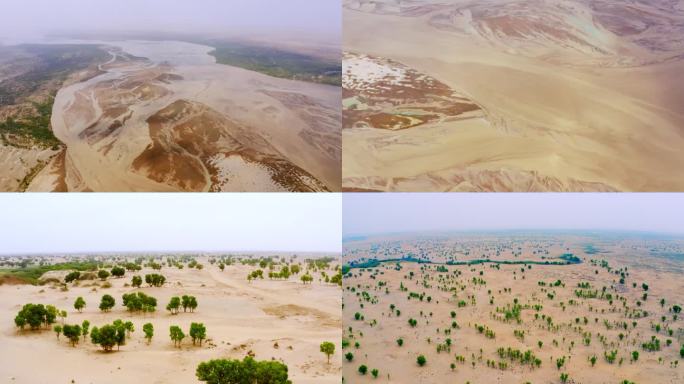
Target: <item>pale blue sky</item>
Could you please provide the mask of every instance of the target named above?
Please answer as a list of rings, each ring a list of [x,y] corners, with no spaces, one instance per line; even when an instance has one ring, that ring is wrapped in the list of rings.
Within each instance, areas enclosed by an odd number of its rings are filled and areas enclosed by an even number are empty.
[[[341,36],[341,0],[136,0],[2,0],[0,7],[0,40],[14,40],[24,36],[37,37],[45,32],[62,31],[163,31],[184,33],[253,30],[260,31],[299,30],[313,36],[328,35]]]
[[[190,250],[207,251],[248,251],[341,252],[341,195],[318,193],[247,193],[197,194],[189,193],[159,194],[147,193],[113,194],[104,193],[88,194],[0,194],[0,254],[65,252],[158,251]]]
[[[626,193],[580,194],[532,194],[509,194],[505,193],[487,194],[434,193],[430,194],[403,193],[385,194],[367,194],[359,193],[343,195],[343,231],[345,235],[374,234],[380,233],[426,231],[519,229],[599,229],[680,233],[684,233],[684,194],[636,194]]]

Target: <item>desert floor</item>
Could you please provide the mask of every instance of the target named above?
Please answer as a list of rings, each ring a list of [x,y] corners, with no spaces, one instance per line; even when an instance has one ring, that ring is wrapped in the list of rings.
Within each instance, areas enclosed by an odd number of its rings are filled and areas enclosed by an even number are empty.
[[[560,383],[561,372],[569,375],[568,383],[613,384],[628,380],[635,383],[681,383],[684,379],[684,368],[678,352],[684,342],[684,321],[680,316],[675,322],[670,307],[684,303],[684,264],[681,259],[647,256],[649,246],[610,240],[600,247],[600,253],[587,255],[577,241],[560,243],[555,239],[549,242],[532,240],[535,249],[558,246],[583,258],[584,263],[573,265],[532,265],[529,269],[520,265],[499,265],[445,266],[447,271],[437,271],[437,265],[389,262],[372,269],[354,269],[344,279],[343,339],[350,344],[342,352],[354,354],[351,363],[344,359],[343,374],[346,383],[527,383]],[[511,244],[502,242],[496,247],[491,237],[486,243],[480,239],[470,242],[471,258],[477,258],[483,253],[501,252],[500,260],[516,258],[504,254]],[[499,347],[530,351],[541,360],[541,366],[536,368],[498,356]],[[578,298],[574,292],[582,281],[600,293],[604,286],[612,296],[613,304],[604,298]],[[514,306],[514,299],[522,306],[520,321],[504,320],[503,309]],[[662,350],[648,353],[641,346],[654,335],[661,340]],[[375,243],[378,255],[397,247],[400,241],[390,242],[384,239]],[[351,257],[358,260],[372,240],[348,246],[356,250]],[[611,365],[604,357],[604,351],[617,350],[616,360]],[[490,338],[476,329],[476,323],[494,331],[494,338]],[[625,313],[644,309],[650,315],[638,319]],[[524,252],[518,259],[532,256],[532,249],[519,244]],[[451,338],[451,348],[437,352],[438,344],[444,346],[447,338]],[[619,283],[621,268],[628,268],[625,284]],[[422,353],[428,362],[421,368],[416,361]],[[642,283],[649,284],[648,297],[644,302]],[[561,370],[556,367],[556,361],[565,355],[565,363]],[[406,248],[415,251],[416,241],[405,241]],[[365,377],[357,371],[362,364],[369,368]],[[636,362],[631,361],[632,350],[641,354]],[[593,354],[598,358],[593,368],[588,359]],[[380,370],[377,380],[371,376],[372,368]],[[600,264],[600,260],[607,260],[612,272]],[[411,292],[423,295],[423,299],[408,297]],[[542,315],[552,318],[552,326],[548,326]],[[415,328],[408,325],[409,318],[417,320]],[[665,346],[666,339],[672,339],[672,346]],[[662,328],[659,333],[653,328],[659,323]],[[517,337],[514,331],[523,331],[523,337]],[[584,338],[590,338],[590,344],[585,346]],[[599,261],[598,265],[592,265],[591,258]],[[500,370],[499,361],[508,365]],[[395,341],[403,338],[403,347]],[[494,362],[495,367],[489,367],[487,361]],[[666,299],[661,308],[660,299]]]
[[[681,107],[684,103],[681,56],[675,59],[654,58],[651,51],[634,43],[639,35],[619,36],[598,23],[585,3],[593,3],[611,10],[613,23],[636,24],[651,11],[632,9],[635,13],[620,14],[621,7],[610,8],[610,1],[553,3],[532,1],[450,2],[419,1],[402,6],[386,2],[347,0],[344,12],[344,51],[390,59],[442,82],[481,107],[484,117],[435,121],[408,129],[392,130],[345,125],[343,132],[343,187],[348,190],[425,191],[679,191],[683,189],[684,138],[681,127],[684,123]],[[669,4],[676,10],[656,12],[661,21],[683,20],[682,2]],[[666,41],[669,34],[664,24],[642,41]],[[576,46],[581,38],[602,48],[598,49]],[[681,54],[681,46],[673,50],[661,54]],[[401,103],[390,96],[385,105]],[[382,92],[381,83],[377,83],[376,92]]]
[[[109,278],[113,286],[107,289],[86,287],[87,280],[65,292],[49,286],[15,285],[0,285],[1,308],[0,313],[0,342],[3,346],[0,352],[0,381],[18,383],[74,382],[79,383],[183,383],[196,382],[195,369],[200,362],[218,358],[242,359],[251,350],[258,360],[277,359],[288,365],[291,379],[294,383],[339,383],[341,368],[339,342],[341,330],[340,311],[340,287],[315,281],[306,286],[294,277],[289,281],[258,280],[248,284],[246,277],[250,267],[231,264],[222,272],[215,266],[205,263],[204,270],[163,268],[160,273],[166,276],[167,282],[163,288],[143,287],[140,291],[158,298],[158,305],[156,313],[146,315],[127,313],[121,302],[122,294],[139,290],[124,285],[129,282],[133,274],[142,275],[155,272],[148,268],[136,273],[127,272],[124,278]],[[29,302],[51,304],[68,312],[66,324],[80,323],[87,318],[93,327],[108,324],[117,319],[134,322],[135,331],[120,351],[105,353],[88,340],[72,348],[63,336],[58,341],[53,331],[18,331],[12,320],[22,305]],[[188,335],[181,348],[174,348],[169,336],[169,325],[179,325],[187,335],[191,322],[203,322],[207,328],[207,342],[201,346],[193,346]],[[199,304],[196,312],[171,315],[164,309],[170,297],[184,294],[195,295]],[[103,294],[112,294],[117,304],[111,312],[102,314],[97,307]],[[338,346],[328,365],[325,356],[318,350],[322,341],[332,341]],[[155,335],[148,346],[141,327],[148,321],[154,325]],[[83,296],[88,306],[79,314],[72,306],[77,296]]]

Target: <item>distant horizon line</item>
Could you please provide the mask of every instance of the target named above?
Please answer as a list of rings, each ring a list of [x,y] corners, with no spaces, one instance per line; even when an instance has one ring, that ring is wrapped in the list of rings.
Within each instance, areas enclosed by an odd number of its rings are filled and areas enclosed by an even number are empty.
[[[406,230],[383,232],[350,233],[344,234],[342,240],[343,242],[350,241],[349,238],[360,237],[368,237],[396,235],[424,234],[429,233],[455,234],[462,233],[492,233],[515,232],[548,232],[565,233],[578,232],[582,233],[599,232],[634,234],[667,236],[680,237],[684,238],[684,232],[670,232],[654,230],[620,229],[592,228],[581,229],[575,228],[548,228],[544,229],[540,228],[491,228],[487,229],[428,229]]]

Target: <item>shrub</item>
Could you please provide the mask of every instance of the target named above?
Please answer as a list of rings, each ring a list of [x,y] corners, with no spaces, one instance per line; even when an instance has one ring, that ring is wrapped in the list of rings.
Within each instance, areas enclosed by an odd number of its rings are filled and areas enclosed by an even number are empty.
[[[101,298],[101,302],[99,306],[99,309],[104,312],[107,312],[112,309],[115,305],[115,301],[113,297],[110,295],[106,294]]]
[[[82,311],[82,309],[87,305],[82,297],[78,297],[75,301],[74,304],[74,308],[80,312]]]
[[[42,326],[48,327],[55,322],[57,315],[57,310],[54,306],[39,304],[33,304],[29,303],[24,305],[17,315],[14,320],[16,325],[22,329],[27,325],[33,330],[37,330]]]
[[[245,383],[284,384],[292,384],[288,377],[288,368],[285,364],[275,361],[259,361],[255,360],[251,357],[245,357],[242,361],[230,359],[218,359],[200,363],[196,370],[196,375],[199,380],[211,384],[241,384]]]

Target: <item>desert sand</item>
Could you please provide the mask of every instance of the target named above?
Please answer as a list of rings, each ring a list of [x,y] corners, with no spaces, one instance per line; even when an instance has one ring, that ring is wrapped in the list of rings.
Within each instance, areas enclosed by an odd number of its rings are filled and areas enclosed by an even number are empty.
[[[55,98],[51,122],[54,135],[68,147],[63,159],[56,158],[35,177],[29,190],[52,190],[62,183],[70,191],[322,191],[340,190],[341,141],[339,128],[340,114],[340,95],[337,87],[276,78],[239,68],[217,64],[209,53],[213,48],[196,44],[170,41],[107,41],[101,42],[112,58],[99,66],[101,75],[60,89]]]
[[[672,309],[684,303],[684,243],[681,239],[645,237],[611,233],[588,234],[524,232],[489,234],[412,234],[364,238],[345,243],[344,258],[346,264],[409,257],[437,264],[396,261],[381,263],[376,267],[351,269],[344,277],[343,354],[353,354],[352,361],[344,360],[343,375],[346,383],[561,383],[561,374],[567,374],[567,383],[599,384],[616,383],[680,383],[684,378],[680,349],[684,346],[684,320]],[[445,264],[478,260],[520,262],[525,260],[542,264],[495,264],[449,265]],[[558,256],[569,253],[580,258],[580,264],[556,265],[542,263],[563,262]],[[530,353],[528,362],[506,356],[508,349]],[[653,336],[661,341],[659,351],[647,351],[644,346]],[[419,354],[427,358],[424,367],[416,363]],[[603,354],[617,351],[612,364]],[[358,370],[362,364],[368,368],[364,376]],[[377,380],[372,377],[372,369],[379,369]],[[633,350],[640,354],[635,362],[632,356]],[[410,326],[409,319],[416,320],[415,326]],[[595,366],[589,359],[596,355]],[[624,283],[619,282],[624,272]]]
[[[313,273],[315,280],[305,286],[296,275],[289,280],[260,280],[249,282],[246,277],[253,267],[237,264],[229,265],[222,271],[203,257],[196,259],[204,265],[204,269],[165,267],[158,271],[146,267],[136,272],[127,271],[123,278],[109,278],[112,288],[102,288],[100,280],[82,280],[76,287],[69,283],[67,292],[50,283],[43,285],[0,285],[0,295],[3,299],[0,334],[2,345],[0,375],[2,382],[23,383],[61,382],[94,383],[148,382],[153,383],[198,383],[194,370],[200,362],[220,358],[241,359],[251,352],[257,360],[279,360],[288,366],[290,379],[295,383],[339,383],[341,368],[339,342],[341,330],[340,286],[319,281],[319,272]],[[58,341],[53,330],[34,331],[28,330],[20,331],[12,321],[22,305],[29,302],[53,305],[67,311],[66,324],[78,324],[87,319],[94,326],[109,324],[116,319],[134,322],[135,329],[130,339],[117,351],[106,353],[86,339],[73,348],[63,335]],[[174,347],[169,337],[169,325],[179,325],[186,334],[191,322],[203,322],[207,329],[207,339],[201,347],[193,345],[187,336],[180,349]],[[149,314],[131,314],[122,305],[121,294],[139,291],[158,298],[157,312]],[[194,295],[199,304],[195,312],[172,315],[164,309],[171,296]],[[149,273],[160,273],[168,279],[163,287],[143,287],[139,289],[127,286],[133,275],[143,276]],[[324,341],[332,341],[338,346],[328,365],[318,347]],[[99,312],[98,305],[103,294],[113,295],[117,305],[108,313]],[[149,346],[145,341],[141,326],[148,321],[154,325],[155,333]],[[83,296],[87,305],[81,314],[72,305],[78,296]],[[49,276],[62,278],[65,272],[48,272]]]
[[[344,9],[343,132],[343,188],[349,190],[418,191],[684,191],[684,154],[683,77],[684,43],[670,37],[682,35],[683,1],[636,1],[627,6],[612,0],[590,1],[494,0],[490,1],[344,0]],[[479,108],[478,114],[438,113],[425,107],[433,104],[443,108],[448,94],[424,87],[426,78]],[[419,117],[424,121],[397,129],[387,129],[383,113],[400,120]],[[397,68],[415,73],[414,77],[402,77]],[[359,56],[371,58],[364,65],[357,65]]]

